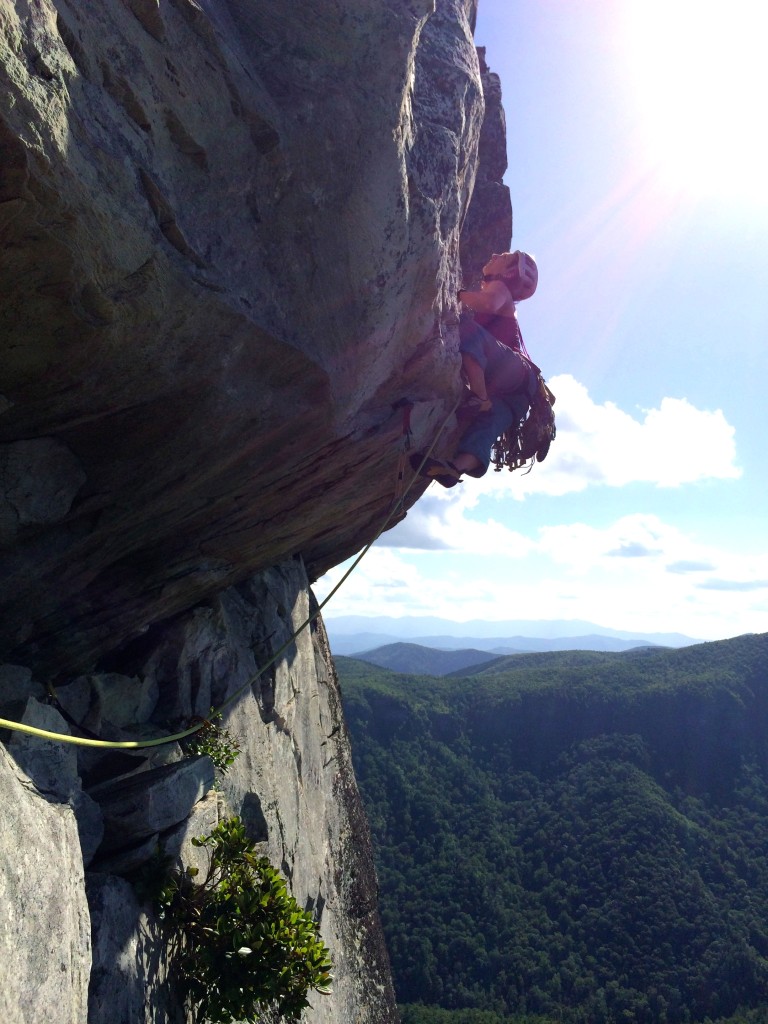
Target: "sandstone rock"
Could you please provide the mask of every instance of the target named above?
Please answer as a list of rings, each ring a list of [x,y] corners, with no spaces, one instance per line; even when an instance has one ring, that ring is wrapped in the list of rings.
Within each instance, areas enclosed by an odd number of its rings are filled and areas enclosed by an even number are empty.
[[[186,722],[195,718],[206,718],[212,705],[211,681],[227,670],[228,665],[227,654],[213,620],[213,612],[208,608],[196,608],[191,613],[165,626],[158,637],[151,636],[135,646],[146,652],[149,640],[155,643],[151,656],[141,664],[141,673],[157,688],[158,696],[157,714],[168,720]]]
[[[236,813],[245,821],[250,836],[286,876],[296,900],[315,911],[335,962],[333,996],[314,1000],[314,1009],[305,1015],[306,1024],[394,1024],[397,1016],[377,908],[377,887],[367,826],[353,774],[347,733],[343,720],[338,689],[322,624],[304,629],[293,642],[290,635],[308,619],[312,605],[302,561],[293,559],[219,595],[203,617],[194,610],[175,621],[167,636],[155,636],[162,658],[143,639],[123,650],[125,673],[144,677],[152,666],[164,665],[158,707],[175,706],[176,695],[166,704],[164,689],[178,690],[169,666],[182,666],[182,675],[199,678],[199,683],[216,706],[229,700],[222,724],[241,747],[241,753],[219,783],[223,794],[211,794],[195,805],[190,818],[173,829],[156,816],[148,817],[147,801],[131,788],[124,800],[115,798],[114,818],[108,803],[109,782],[91,791],[102,805],[110,831],[96,863],[99,870],[122,871],[141,863],[158,845],[198,868],[189,841],[193,835],[208,834],[220,818]],[[147,841],[131,840],[125,824],[135,814]],[[277,651],[288,644],[273,667],[258,673]],[[125,781],[140,788],[150,772]],[[119,671],[117,654],[111,666]]]
[[[101,809],[95,800],[79,787],[71,796],[70,801],[76,820],[84,867],[88,867],[93,860],[102,842],[104,833],[104,824]]]
[[[412,400],[415,443],[433,439],[459,391],[455,315],[459,230],[475,177],[484,98],[471,31],[475,0],[360,0],[311,6],[277,0],[256,4],[104,0],[88,7],[43,0],[0,8],[0,219],[6,242],[0,287],[4,411],[0,415],[0,444],[52,468],[48,483],[36,469],[11,488],[4,530],[17,538],[0,563],[0,653],[16,651],[12,660],[58,673],[91,670],[97,656],[260,569],[300,552],[313,575],[342,559],[377,531],[392,501],[402,428],[399,400]]]
[[[188,867],[196,868],[202,878],[209,867],[209,854],[207,849],[194,846],[191,839],[210,835],[221,819],[229,816],[222,795],[216,792],[210,792],[196,804],[188,818],[165,833],[160,840],[160,848],[166,856],[173,858],[175,868],[182,872]]]
[[[173,742],[134,750],[103,750],[86,747],[78,747],[78,767],[85,789],[89,790],[105,781],[127,776],[180,761],[186,756],[179,743]],[[103,738],[116,741],[128,741],[160,739],[168,735],[169,729],[167,723],[160,726],[149,723],[141,726],[132,726],[124,730],[107,727]]]
[[[103,782],[91,790],[106,818],[108,831],[96,861],[99,871],[128,872],[145,863],[159,846],[180,861],[205,869],[205,852],[191,847],[191,836],[208,834],[220,818],[240,813],[263,852],[284,872],[298,901],[316,913],[334,958],[334,991],[305,1015],[307,1024],[393,1024],[397,1017],[377,909],[377,891],[367,827],[354,780],[338,690],[322,625],[318,622],[291,641],[291,634],[308,619],[312,605],[301,560],[294,559],[220,595],[202,615],[194,610],[176,622],[169,636],[184,649],[174,652],[168,638],[156,635],[165,666],[182,666],[185,678],[200,677],[199,687],[217,704],[232,699],[223,723],[243,749],[221,784],[227,792],[201,798],[213,778],[209,759],[186,760],[161,771],[150,771],[143,760],[127,779]],[[110,991],[132,1020],[170,1021],[174,1004],[163,974],[161,938],[128,890],[115,879],[99,884],[93,901],[95,965],[91,986],[91,1024],[105,1017]],[[76,803],[82,796],[69,748],[60,747],[35,768],[41,783]],[[149,678],[147,666],[161,663],[144,640],[123,650],[124,673],[115,654],[111,668],[122,677]],[[179,684],[167,672],[159,683],[158,708],[177,705]],[[30,702],[48,728],[65,729],[55,710]],[[94,770],[110,771],[111,757],[102,755]],[[259,669],[285,645],[274,666],[259,674]],[[166,703],[163,688],[177,695]]]
[[[377,910],[375,873],[325,633],[317,622],[260,672],[308,614],[310,580],[373,537],[391,507],[402,438],[402,400],[410,401],[415,444],[434,439],[458,393],[455,291],[459,283],[459,235],[465,279],[487,248],[506,249],[511,221],[498,147],[503,121],[497,80],[481,66],[472,39],[476,0],[329,0],[321,5],[231,0],[103,0],[84,7],[62,0],[0,0],[0,367],[0,656],[26,668],[0,674],[9,703],[44,694],[36,680],[55,683],[63,710],[79,725],[115,739],[157,735],[231,698],[224,721],[243,749],[224,784],[229,805],[288,878],[296,899],[314,910],[334,957],[335,991],[305,1015],[306,1024],[394,1024],[397,1014]],[[0,925],[0,1009],[23,1007],[29,1021],[83,1021],[83,980],[90,952],[73,938],[82,920],[82,879],[72,809],[29,790],[26,825],[1,830],[24,843],[22,897],[34,908],[29,921]],[[49,793],[74,805],[87,860],[99,836],[100,817],[79,783],[84,776],[111,817],[99,863],[126,871],[159,842],[189,858],[188,837],[213,821],[212,773],[186,761],[152,776],[159,761],[181,757],[177,743],[130,756],[87,749],[38,755],[16,747]],[[180,1016],[167,986],[161,935],[123,881],[103,874],[91,882],[95,954],[88,1021],[176,1023]],[[62,865],[74,860],[55,920],[40,911],[32,885],[49,849]],[[61,975],[34,986],[60,947],[71,957]],[[132,773],[110,796],[105,777]],[[424,490],[421,483],[408,493],[405,508]]]
[[[126,844],[111,852],[102,853],[91,867],[97,873],[119,876],[133,876],[135,872],[144,867],[159,853],[160,834],[155,832],[136,840],[127,840]]]
[[[87,677],[80,677],[58,686],[55,691],[59,709],[80,726],[85,722],[92,705],[93,697],[91,686]]]
[[[121,878],[114,877],[113,872],[130,872],[142,865],[159,850],[173,858],[178,871],[195,866],[202,874],[208,869],[208,855],[205,850],[192,845],[190,838],[210,833],[226,811],[221,794],[212,792],[196,804],[188,820],[173,828],[162,837],[154,834],[132,848],[101,859],[99,872],[88,874],[86,887],[90,906],[93,938],[93,968],[90,981],[89,1024],[112,1024],[116,1021],[129,1021],[133,1024],[169,1024],[186,1021],[167,977],[167,948],[164,935],[149,907],[141,905],[131,884]]]
[[[0,547],[16,540],[19,529],[25,526],[53,524],[60,522],[67,514],[86,477],[78,461],[62,443],[52,438],[38,438],[0,446]]]
[[[221,633],[221,646],[229,651],[230,671],[211,685],[216,704],[249,684],[226,713],[225,726],[241,746],[241,754],[219,784],[231,807],[248,822],[253,840],[264,841],[268,857],[288,876],[294,897],[303,905],[313,908],[320,918],[323,937],[334,955],[334,996],[330,999],[315,999],[307,1024],[328,1024],[350,1020],[385,1022],[397,1020],[377,908],[377,887],[367,827],[352,769],[348,738],[342,715],[338,686],[321,622],[304,630],[271,667],[259,677],[255,674],[307,619],[313,609],[302,564],[293,559],[220,596],[213,606]]]
[[[202,875],[208,869],[209,857],[207,850],[192,845],[192,839],[210,834],[224,815],[220,810],[221,794],[211,791],[191,809],[189,816],[162,833],[154,832],[136,841],[121,846],[114,852],[100,854],[98,861],[98,872],[113,875],[131,875],[159,853],[171,858],[173,867],[182,872],[188,867],[196,868]]]
[[[79,840],[74,816],[69,805],[45,801],[0,744],[0,791],[3,795],[3,827],[0,831],[0,960],[0,1017],[10,1024],[86,1024],[88,981],[91,963],[90,932]]]

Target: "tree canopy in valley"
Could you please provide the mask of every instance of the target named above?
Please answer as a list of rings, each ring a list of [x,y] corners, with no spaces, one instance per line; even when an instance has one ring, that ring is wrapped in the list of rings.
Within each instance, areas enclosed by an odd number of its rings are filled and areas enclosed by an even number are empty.
[[[618,654],[568,652],[501,659],[469,676],[441,678],[399,675],[338,657],[356,771],[372,828],[381,888],[382,915],[405,1024],[444,1024],[430,1010],[457,1014],[449,1024],[464,1024],[461,1013],[493,1014],[492,1022],[545,1019],[574,1024],[746,1021],[750,1011],[768,1004],[768,634],[673,650],[646,649]]]

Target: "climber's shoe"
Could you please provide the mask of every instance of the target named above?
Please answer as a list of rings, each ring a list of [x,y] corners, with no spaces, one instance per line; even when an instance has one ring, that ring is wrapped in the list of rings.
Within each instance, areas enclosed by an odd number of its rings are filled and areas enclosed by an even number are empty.
[[[452,487],[461,481],[461,472],[450,462],[446,460],[440,460],[429,457],[425,460],[423,454],[417,453],[410,457],[410,463],[415,472],[424,477],[435,480],[445,487]]]

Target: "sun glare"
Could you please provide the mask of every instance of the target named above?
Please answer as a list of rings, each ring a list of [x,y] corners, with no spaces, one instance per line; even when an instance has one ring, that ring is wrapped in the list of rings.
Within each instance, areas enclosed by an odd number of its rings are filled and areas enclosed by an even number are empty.
[[[711,197],[745,204],[768,204],[768,146],[765,129],[765,104],[768,93],[768,60],[765,47],[768,36],[768,3],[762,0],[633,0],[624,7],[625,52],[644,154],[662,181],[673,189],[695,198]]]

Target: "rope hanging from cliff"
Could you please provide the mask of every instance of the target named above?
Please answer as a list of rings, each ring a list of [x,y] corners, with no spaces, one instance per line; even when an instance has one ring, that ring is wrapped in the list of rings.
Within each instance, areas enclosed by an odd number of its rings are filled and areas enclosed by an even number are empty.
[[[119,741],[109,741],[83,736],[75,736],[51,731],[13,721],[0,718],[0,727],[51,741],[100,749],[135,750],[160,746],[185,739],[201,729],[224,709],[232,704],[248,689],[275,663],[305,629],[311,625],[357,567],[362,559],[386,529],[416,481],[420,479],[420,471],[429,458],[439,439],[460,404],[460,397],[446,417],[413,476],[400,494],[396,494],[389,510],[381,526],[373,538],[362,550],[325,598],[282,646],[239,688],[216,708],[207,719],[197,722],[193,726],[175,733],[147,740]],[[398,461],[398,477],[402,480],[404,455],[410,445],[410,403],[403,403],[403,430],[405,439],[403,452]]]

